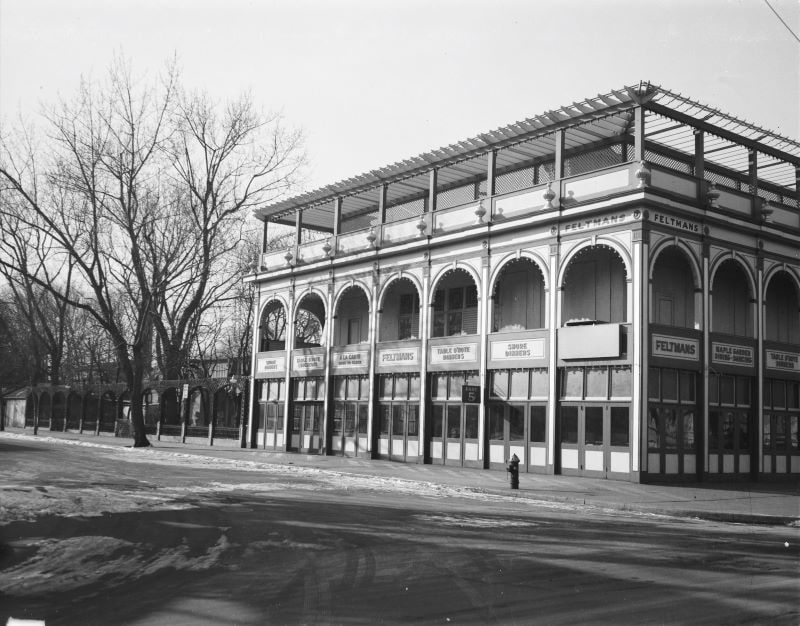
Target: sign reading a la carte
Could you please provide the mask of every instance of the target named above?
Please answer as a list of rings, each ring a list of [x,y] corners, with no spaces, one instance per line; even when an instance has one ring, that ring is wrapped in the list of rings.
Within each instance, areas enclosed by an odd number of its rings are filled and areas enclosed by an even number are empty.
[[[652,339],[652,355],[662,357],[695,361],[699,360],[699,341],[694,339],[653,334]]]
[[[368,357],[369,353],[366,351],[354,351],[352,352],[345,352],[333,353],[333,366],[338,369],[349,368],[360,368],[368,366]]]
[[[535,359],[543,359],[545,356],[545,338],[538,338],[536,339],[525,339],[506,341],[494,341],[490,342],[490,358],[495,361],[500,360]]]
[[[439,364],[455,362],[477,362],[477,344],[471,343],[469,344],[436,345],[431,347],[431,364]]]
[[[293,369],[299,371],[319,370],[324,368],[324,354],[301,354],[293,356]]]
[[[800,354],[796,353],[788,353],[768,349],[766,352],[766,367],[770,369],[778,369],[796,371],[800,371]]]
[[[712,362],[722,364],[726,364],[749,367],[754,366],[754,351],[752,347],[713,342],[712,345]]]
[[[275,357],[257,357],[257,363],[256,370],[258,374],[277,373],[285,373],[285,363],[286,365],[285,357],[281,356]]]

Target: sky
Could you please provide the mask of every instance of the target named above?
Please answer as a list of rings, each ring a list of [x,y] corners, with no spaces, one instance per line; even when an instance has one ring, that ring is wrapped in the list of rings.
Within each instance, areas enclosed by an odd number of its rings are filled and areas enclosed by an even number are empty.
[[[221,102],[248,91],[263,109],[281,112],[287,124],[303,130],[310,165],[305,190],[318,188],[535,115],[645,80],[797,140],[800,133],[800,35],[800,0],[763,0],[401,0],[0,0],[0,116],[7,125],[20,113],[35,114],[44,105],[75,94],[81,76],[102,78],[116,52],[128,57],[136,73],[154,76],[176,55],[187,87],[205,90]]]

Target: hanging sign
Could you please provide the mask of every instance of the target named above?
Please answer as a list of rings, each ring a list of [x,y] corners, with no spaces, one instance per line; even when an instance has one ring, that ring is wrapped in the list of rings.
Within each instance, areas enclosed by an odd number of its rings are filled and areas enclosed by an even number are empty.
[[[458,362],[477,362],[477,344],[472,343],[468,344],[460,344],[436,345],[431,347],[431,364],[440,364]]]
[[[359,368],[368,367],[368,360],[369,352],[365,351],[355,351],[351,352],[333,352],[333,366],[338,369]]]
[[[320,370],[324,369],[324,354],[300,354],[295,356],[294,354],[293,369],[299,371]]]
[[[409,347],[407,348],[401,348],[383,349],[378,351],[378,365],[382,367],[403,366],[414,366],[419,365],[419,347]]]
[[[285,369],[286,361],[284,356],[277,356],[273,357],[257,357],[256,362],[256,370],[257,374],[280,373],[284,373]]]
[[[475,404],[480,403],[480,385],[471,385],[463,384],[462,387],[462,403],[466,403]]]
[[[766,352],[766,367],[770,369],[776,369],[794,371],[800,371],[800,354],[783,352],[768,349]]]
[[[506,341],[490,341],[490,358],[494,361],[526,359],[541,359],[545,358],[545,338],[540,338],[536,339],[525,339]]]
[[[726,364],[747,367],[752,367],[754,364],[754,351],[752,347],[712,342],[712,362],[720,364]]]
[[[694,339],[652,334],[652,346],[651,350],[652,356],[662,357],[695,361],[699,361],[699,341]]]

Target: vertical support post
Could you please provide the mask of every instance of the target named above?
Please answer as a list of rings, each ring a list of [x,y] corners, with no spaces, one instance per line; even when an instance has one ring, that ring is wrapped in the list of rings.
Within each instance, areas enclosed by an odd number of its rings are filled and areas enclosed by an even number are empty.
[[[709,408],[709,379],[710,357],[710,344],[711,292],[709,280],[710,276],[708,244],[704,244],[703,257],[702,256],[703,268],[703,364],[702,370],[703,374],[702,387],[703,406],[702,413],[703,417],[699,435],[701,439],[698,443],[701,453],[698,459],[698,479],[702,479],[708,468],[709,450],[707,437],[710,413]]]
[[[488,360],[489,334],[491,330],[490,321],[491,314],[490,281],[490,250],[488,241],[484,241],[481,258],[481,277],[479,314],[481,322],[479,329],[480,335],[480,351],[481,357],[480,361],[479,382],[481,390],[480,395],[478,434],[479,447],[478,451],[479,459],[482,463],[483,468],[488,469],[489,463],[488,455],[486,454],[487,446],[486,430],[485,426],[487,419],[486,412],[488,400],[488,379],[487,372]],[[523,461],[527,461],[527,450]]]
[[[420,461],[424,463],[425,459],[429,454],[428,445],[427,428],[428,416],[427,412],[428,404],[426,399],[429,395],[427,366],[428,362],[428,346],[431,326],[430,321],[430,259],[426,252],[422,275],[422,292],[420,296],[420,326],[419,330],[420,342],[420,404],[419,413]]]
[[[379,186],[378,191],[378,216],[379,224],[384,225],[386,222],[386,203],[387,199],[388,185],[384,183]]]
[[[556,181],[560,181],[564,176],[565,130],[560,129],[555,132],[555,148],[554,177]],[[559,198],[560,196],[560,190],[559,193]]]
[[[324,372],[323,380],[325,385],[325,393],[323,402],[322,439],[322,444],[318,453],[324,456],[328,454],[328,436],[330,431],[329,423],[333,414],[333,398],[332,381],[333,377],[332,362],[332,350],[335,339],[335,332],[336,318],[333,307],[334,303],[334,284],[332,280],[328,283],[326,307],[326,323],[325,327],[326,341]]]
[[[640,162],[645,159],[645,134],[644,111],[641,106],[636,106],[634,109],[634,150],[633,161]]]
[[[295,245],[298,246],[301,244],[302,222],[302,209],[297,209],[295,216]]]
[[[375,458],[373,442],[374,424],[376,420],[376,409],[378,394],[376,376],[377,342],[379,334],[379,277],[376,271],[373,275],[370,298],[371,302],[370,313],[370,328],[369,337],[370,355],[368,375],[369,385],[367,428],[367,446],[368,458]],[[386,186],[382,184],[379,205],[380,220],[383,224],[383,207],[385,207],[385,194]],[[360,439],[358,429],[358,423],[356,423],[356,443]],[[357,454],[361,451],[357,449]],[[358,420],[358,414],[355,419]]]
[[[758,265],[757,269],[756,324],[757,352],[756,351],[757,383],[755,392],[756,406],[756,420],[755,447],[756,458],[755,463],[751,462],[751,473],[756,479],[759,473],[764,472],[763,459],[763,452],[764,392],[764,284],[764,259],[760,254],[757,260]]]
[[[38,435],[39,414],[40,406],[39,396],[32,394],[34,399],[34,409],[33,432],[34,436]]]
[[[694,129],[694,176],[699,179],[703,180],[705,175],[704,141],[704,132],[698,129]],[[705,193],[701,185],[699,189],[699,193]]]
[[[260,339],[259,335],[260,331],[260,323],[259,308],[260,300],[258,290],[255,295],[253,306],[253,333],[252,340],[251,359],[248,403],[246,416],[247,420],[245,421],[241,405],[244,401],[244,397],[239,397],[239,410],[240,448],[247,448],[247,432],[252,440],[255,400],[255,390],[257,367],[257,356]]]
[[[291,437],[290,426],[292,422],[292,417],[289,410],[293,408],[292,395],[292,367],[293,353],[295,341],[295,289],[293,283],[290,290],[286,318],[285,333],[286,367],[284,388],[283,437],[283,451],[288,451],[290,446]],[[333,281],[332,271],[328,280]]]
[[[429,171],[429,180],[428,199],[426,205],[426,212],[432,213],[436,211],[437,186],[438,184],[438,170],[434,168]]]
[[[548,473],[555,473],[557,464],[556,453],[556,422],[558,414],[557,359],[558,348],[557,337],[558,328],[560,321],[560,287],[558,283],[559,265],[559,243],[557,239],[550,243],[549,266],[549,292],[547,316],[547,327],[549,331],[549,344],[550,348],[548,365],[549,371],[549,384],[547,418],[547,452],[546,465]]]
[[[649,318],[648,305],[649,245],[646,231],[638,230],[633,233],[633,242],[632,259],[633,263],[632,276],[633,293],[632,298],[633,309],[631,319],[632,323],[633,347],[628,348],[632,355],[632,388],[633,392],[631,418],[631,471],[634,476],[638,475],[643,471],[648,471],[646,431],[644,424],[647,413],[647,386],[648,324]]]
[[[496,187],[496,183],[495,179],[496,173],[496,164],[497,150],[490,150],[487,154],[487,174],[486,195],[490,198],[495,195]]]
[[[757,152],[752,149],[748,149],[748,192],[754,197],[751,199],[752,205],[752,213],[755,220],[760,223],[762,218],[761,211],[761,202],[758,196],[758,159]]]
[[[264,220],[262,232],[262,244],[261,248],[262,250],[262,254],[267,252],[268,234],[268,220],[266,217]]]
[[[340,233],[341,229],[341,221],[343,198],[336,196],[333,201],[334,207],[333,234],[334,238],[338,237]]]

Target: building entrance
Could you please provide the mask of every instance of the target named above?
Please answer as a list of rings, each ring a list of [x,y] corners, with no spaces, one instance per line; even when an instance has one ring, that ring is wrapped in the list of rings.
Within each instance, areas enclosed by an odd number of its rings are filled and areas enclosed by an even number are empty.
[[[474,404],[450,403],[435,403],[432,407],[431,429],[429,439],[429,446],[431,462],[452,465],[480,467],[479,452],[478,424],[479,420],[479,406]]]
[[[296,402],[293,407],[290,437],[288,449],[292,451],[315,452],[320,451],[323,434],[322,430],[323,418],[323,402]]]
[[[557,439],[559,443],[559,466],[556,470],[563,474],[600,477],[622,477],[630,473],[630,405],[582,403],[562,403],[559,412],[559,431]]]
[[[380,403],[379,455],[383,458],[389,458],[396,461],[413,461],[417,459],[419,452],[418,422],[419,405],[408,403]]]

